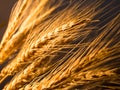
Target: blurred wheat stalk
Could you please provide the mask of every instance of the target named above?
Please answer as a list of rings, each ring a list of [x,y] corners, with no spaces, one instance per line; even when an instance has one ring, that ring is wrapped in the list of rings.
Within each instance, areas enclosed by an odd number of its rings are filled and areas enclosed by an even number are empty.
[[[98,89],[102,90],[106,89],[113,90],[120,90],[120,76],[119,74],[120,66],[120,12],[119,7],[120,9],[120,4],[116,5],[117,0],[113,0],[109,2],[102,0],[33,0],[19,0],[15,5],[12,11],[8,26],[3,38],[0,44],[0,63],[1,67],[0,76],[0,84],[5,83],[3,90],[60,90],[58,89],[65,90],[98,90]],[[13,77],[9,80],[8,79],[9,77]]]

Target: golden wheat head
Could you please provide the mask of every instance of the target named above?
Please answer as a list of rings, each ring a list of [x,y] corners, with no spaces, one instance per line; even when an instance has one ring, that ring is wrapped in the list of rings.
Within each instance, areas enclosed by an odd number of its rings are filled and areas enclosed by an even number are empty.
[[[0,44],[0,86],[2,90],[120,90],[120,38],[120,0],[112,0],[108,2],[108,0],[20,0],[14,5],[9,21],[8,26]]]

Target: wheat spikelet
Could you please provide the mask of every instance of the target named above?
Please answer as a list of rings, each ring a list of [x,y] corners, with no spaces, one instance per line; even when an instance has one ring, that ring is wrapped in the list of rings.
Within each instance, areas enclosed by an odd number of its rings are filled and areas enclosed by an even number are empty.
[[[55,0],[34,0],[36,1],[30,0],[19,0],[13,10],[10,19],[9,25],[0,45],[0,64],[1,64],[7,61],[11,61],[0,71],[0,84],[3,84],[7,78],[12,77],[12,79],[5,85],[3,90],[64,90],[92,90],[101,89],[120,90],[119,84],[120,86],[119,77],[120,79],[119,73],[120,67],[119,62],[120,54],[120,44],[119,40],[120,36],[120,16],[118,8],[120,7],[119,5],[113,6],[116,1],[111,1],[105,5],[107,1],[99,0],[88,0],[90,1],[84,0],[63,0],[59,1]],[[113,11],[115,13],[108,17]]]

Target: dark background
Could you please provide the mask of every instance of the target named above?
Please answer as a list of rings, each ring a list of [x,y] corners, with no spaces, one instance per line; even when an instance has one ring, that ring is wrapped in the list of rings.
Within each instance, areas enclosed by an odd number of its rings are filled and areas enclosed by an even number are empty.
[[[4,33],[7,26],[10,13],[13,6],[17,0],[0,0],[0,41],[1,41],[3,34]]]

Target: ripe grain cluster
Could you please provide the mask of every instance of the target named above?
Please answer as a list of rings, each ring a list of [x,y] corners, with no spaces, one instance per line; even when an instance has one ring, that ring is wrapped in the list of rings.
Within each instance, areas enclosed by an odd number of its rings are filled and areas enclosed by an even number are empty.
[[[9,21],[8,26],[0,44],[0,84],[1,90],[107,90],[120,90],[120,8],[120,4],[119,0],[112,0],[108,2],[108,0],[20,0],[14,5]]]

